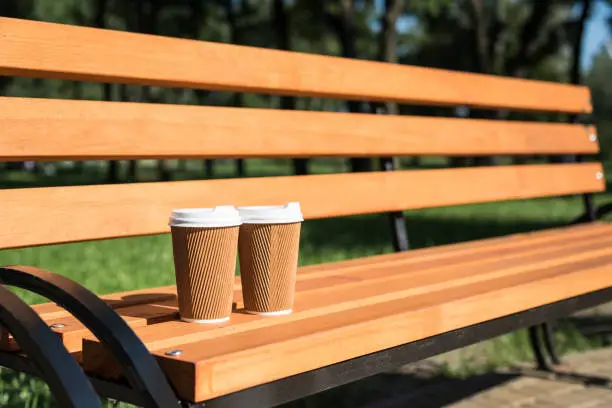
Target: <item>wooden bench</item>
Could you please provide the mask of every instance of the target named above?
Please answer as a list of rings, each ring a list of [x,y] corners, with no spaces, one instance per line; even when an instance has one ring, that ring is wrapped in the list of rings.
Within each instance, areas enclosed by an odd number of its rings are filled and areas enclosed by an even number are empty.
[[[612,299],[612,225],[594,221],[610,207],[595,208],[591,194],[605,189],[602,165],[592,162],[395,171],[390,156],[576,155],[580,158],[599,152],[595,128],[584,124],[364,114],[1,97],[0,102],[0,157],[1,161],[253,157],[385,157],[382,172],[0,190],[0,249],[166,233],[170,210],[179,207],[274,204],[300,200],[306,219],[389,212],[394,226],[394,240],[397,250],[408,248],[402,210],[552,196],[583,195],[586,210],[574,226],[299,268],[294,314],[270,319],[241,313],[240,280],[236,284],[236,310],[230,322],[216,327],[179,322],[174,286],[101,296],[105,303],[80,286],[56,275],[29,267],[0,267],[0,282],[33,290],[56,302],[32,307],[83,367],[97,393],[146,406],[164,406],[179,397],[184,406],[272,406],[521,328],[535,326]],[[354,60],[12,19],[0,18],[0,75],[144,85],[456,107],[586,114],[591,112],[589,90],[584,87]],[[18,326],[19,320],[0,313],[3,325],[0,359],[2,365],[44,376],[67,406],[80,406],[73,386],[59,380],[78,377],[78,372],[63,373],[53,361],[58,349],[36,350],[36,335]],[[45,332],[32,316],[0,297],[0,308]]]

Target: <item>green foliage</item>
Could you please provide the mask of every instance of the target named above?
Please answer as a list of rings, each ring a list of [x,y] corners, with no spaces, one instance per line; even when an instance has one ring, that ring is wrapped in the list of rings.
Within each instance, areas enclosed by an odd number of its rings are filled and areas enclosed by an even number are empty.
[[[612,58],[612,45],[604,46],[594,59],[591,70],[586,79],[586,83],[591,89],[594,112],[600,143],[602,147],[602,154],[607,158],[612,157]]]

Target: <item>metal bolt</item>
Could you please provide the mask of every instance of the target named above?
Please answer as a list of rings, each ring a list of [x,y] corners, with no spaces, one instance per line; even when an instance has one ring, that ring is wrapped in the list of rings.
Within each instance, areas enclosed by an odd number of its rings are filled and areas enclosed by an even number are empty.
[[[591,133],[589,136],[589,140],[592,142],[596,142],[597,140],[597,135],[595,133]]]
[[[597,172],[596,175],[596,179],[598,180],[602,180],[603,178],[603,173],[601,172]]]
[[[178,350],[178,349],[176,350],[172,350],[165,353],[165,355],[174,357],[181,356],[183,354],[182,350]]]
[[[55,323],[57,324],[53,324],[49,326],[52,329],[60,329],[65,327],[66,325],[62,323]]]

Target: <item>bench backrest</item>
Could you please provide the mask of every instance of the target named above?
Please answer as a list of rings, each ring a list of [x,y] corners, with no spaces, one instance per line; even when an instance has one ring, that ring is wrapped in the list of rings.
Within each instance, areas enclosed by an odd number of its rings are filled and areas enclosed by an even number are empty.
[[[593,127],[575,124],[300,111],[3,97],[0,101],[0,161],[183,158],[448,155],[594,154],[599,148]],[[581,114],[591,112],[589,90],[585,87],[339,58],[5,18],[0,18],[0,75],[62,79],[373,101],[384,101],[437,106],[463,106]],[[0,248],[7,248],[168,232],[167,221],[171,208],[228,204],[247,205],[301,201],[307,219],[492,201],[604,191],[602,167],[596,163],[488,167],[258,178],[1,190]]]

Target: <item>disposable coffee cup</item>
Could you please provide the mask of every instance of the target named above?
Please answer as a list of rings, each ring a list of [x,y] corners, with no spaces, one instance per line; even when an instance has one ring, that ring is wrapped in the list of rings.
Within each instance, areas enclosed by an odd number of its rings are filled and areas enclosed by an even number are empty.
[[[241,219],[237,210],[232,206],[220,206],[213,208],[173,209],[170,220],[180,320],[193,323],[219,323],[229,320],[232,309],[233,291],[238,236]]]
[[[296,276],[297,268],[301,225],[303,218],[299,203],[292,202],[282,206],[267,206],[237,207],[244,223],[240,226],[239,245],[239,255],[244,307],[246,312],[268,316],[290,314],[294,305]]]

